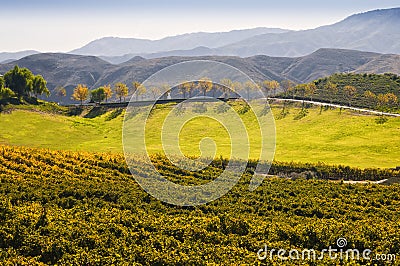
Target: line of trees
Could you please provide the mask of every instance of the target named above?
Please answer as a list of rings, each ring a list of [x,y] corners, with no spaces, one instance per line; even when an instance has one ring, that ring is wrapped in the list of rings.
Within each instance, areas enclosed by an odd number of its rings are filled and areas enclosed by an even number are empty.
[[[329,101],[331,103],[337,102],[351,106],[355,103],[362,106],[367,106],[382,111],[395,110],[400,108],[398,94],[377,89],[385,85],[386,80],[392,82],[391,87],[399,83],[399,77],[395,75],[382,75],[336,74],[328,78],[317,80],[309,83],[297,84],[289,80],[284,80],[280,82],[273,80],[264,80],[256,84],[250,81],[242,83],[233,81],[227,78],[223,79],[216,83],[205,77],[197,81],[191,81],[185,82],[173,88],[175,97],[190,98],[193,94],[201,96],[212,95],[227,98],[231,96],[237,97],[236,91],[245,98],[249,100],[253,98],[262,96],[255,93],[256,90],[261,90],[266,98],[279,96],[303,99],[302,110],[305,106],[304,101],[317,99]],[[72,93],[72,99],[81,103],[89,100],[96,103],[107,102],[114,96],[120,102],[125,101],[127,96],[136,93],[136,101],[150,97],[154,99],[163,91],[170,89],[165,83],[147,88],[137,81],[133,81],[131,89],[125,84],[120,82],[111,87],[111,85],[105,85],[90,91],[86,85],[78,84]],[[0,99],[5,99],[15,97],[21,100],[25,97],[33,97],[37,98],[41,95],[49,96],[50,92],[47,86],[47,81],[40,75],[34,75],[29,69],[16,66],[0,77]],[[379,80],[374,89],[367,90],[362,86],[364,79]],[[57,97],[61,98],[67,95],[66,88],[58,87],[53,91]],[[283,113],[286,107],[286,102],[283,102]]]
[[[108,102],[114,94],[118,98],[121,103],[124,98],[124,102],[129,93],[129,88],[126,84],[119,82],[112,88],[111,85],[105,85],[97,88],[90,91],[86,85],[82,84],[78,84],[75,88],[72,94],[72,100],[79,101],[82,105],[84,101],[90,100],[90,101],[95,103]],[[143,86],[141,86],[139,82],[136,81],[132,83],[135,90],[139,90],[138,93],[142,95],[145,91]],[[66,96],[66,92],[64,88],[59,88],[57,92],[58,96],[62,97]]]
[[[6,99],[16,97],[21,100],[25,97],[33,97],[38,98],[39,95],[43,95],[49,96],[50,92],[47,87],[47,81],[40,75],[35,75],[27,68],[20,68],[17,66],[10,70],[2,76],[0,76],[0,99]]]
[[[223,97],[227,98],[232,95],[237,96],[234,92],[239,92],[243,97],[249,100],[254,97],[256,89],[262,91],[265,97],[273,97],[277,95],[294,98],[302,99],[302,110],[305,106],[305,100],[313,100],[322,93],[330,103],[336,102],[339,92],[344,99],[340,103],[352,106],[356,97],[361,98],[368,103],[368,106],[381,110],[396,109],[399,104],[399,98],[393,93],[379,94],[375,95],[372,91],[366,91],[359,95],[358,90],[355,86],[350,85],[340,86],[334,82],[328,81],[322,87],[317,85],[317,81],[301,84],[297,84],[289,80],[284,80],[280,82],[273,80],[268,80],[262,81],[256,84],[250,81],[242,83],[233,81],[226,78],[217,83],[212,82],[209,78],[205,77],[197,81],[184,82],[175,88],[175,97],[191,98],[195,91],[201,96],[205,96],[211,92],[214,98],[217,92],[219,97]],[[118,82],[112,89],[110,85],[106,85],[90,91],[88,90],[87,86],[80,84],[76,87],[72,96],[73,99],[82,103],[90,98],[91,101],[97,103],[106,102],[114,95],[121,103],[130,93],[129,87],[126,84]],[[167,85],[163,84],[147,88],[137,81],[132,82],[132,93],[136,92],[136,100],[148,98],[156,99],[161,92],[169,89]],[[65,91],[59,90],[57,94],[65,94]],[[286,102],[283,102],[283,112],[285,112]],[[262,97],[260,94],[255,97]]]

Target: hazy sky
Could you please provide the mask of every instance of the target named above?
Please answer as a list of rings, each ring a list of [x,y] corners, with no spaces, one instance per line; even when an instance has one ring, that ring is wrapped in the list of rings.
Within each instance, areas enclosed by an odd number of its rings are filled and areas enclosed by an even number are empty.
[[[291,29],[307,29],[337,22],[352,14],[377,9],[396,7],[400,6],[399,0],[277,0],[273,1],[259,0],[246,0],[242,1],[226,0],[204,0],[200,1],[180,0],[122,0],[118,1],[92,0],[30,0],[0,0],[0,52],[26,50],[31,49],[41,51],[61,51],[65,52],[82,46],[95,39],[108,36],[159,39],[167,36],[185,33],[203,31],[210,32],[259,27],[277,27]]]

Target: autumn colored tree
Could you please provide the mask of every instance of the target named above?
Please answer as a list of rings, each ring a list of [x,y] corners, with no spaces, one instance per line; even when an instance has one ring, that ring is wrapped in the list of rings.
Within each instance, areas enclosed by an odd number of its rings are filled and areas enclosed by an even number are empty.
[[[181,94],[184,100],[185,98],[186,100],[186,91],[187,93],[185,85],[186,82],[184,82],[176,86],[177,90],[178,88],[178,94]]]
[[[310,98],[311,101],[313,101],[313,98],[316,93],[317,89],[317,85],[316,87],[315,83],[311,82],[311,83],[306,84],[305,89],[305,96],[309,98]]]
[[[76,88],[75,88],[73,92],[72,97],[73,100],[80,101],[81,105],[83,105],[83,101],[87,100],[88,98],[89,92],[87,86],[82,84],[78,84]]]
[[[280,88],[282,89],[285,96],[287,96],[289,92],[291,92],[294,87],[295,87],[295,83],[290,80],[283,80],[280,84]]]
[[[307,91],[307,86],[309,85],[305,84],[299,84],[295,86],[296,94],[299,95],[302,100],[302,110],[304,110],[305,98]]]
[[[106,102],[111,98],[113,93],[111,87],[111,85],[105,85],[104,87],[103,85],[105,100]]]
[[[387,104],[389,108],[394,108],[398,106],[398,97],[393,93],[388,93],[386,94],[387,100]]]
[[[366,90],[368,91],[365,91],[363,95],[365,99],[366,99],[370,106],[375,107],[375,106],[377,102],[377,98],[376,94],[370,91],[371,90]]]
[[[67,94],[66,89],[64,87],[58,86],[60,87],[56,87],[55,90],[55,95],[60,98],[65,97]]]
[[[183,85],[186,90],[187,94],[188,92],[188,97],[191,98],[192,91],[196,88],[196,84],[194,82],[190,81],[191,82],[185,82]]]
[[[261,86],[266,93],[266,95],[267,99],[270,95],[274,95],[276,91],[279,87],[280,86],[279,82],[278,82],[274,80],[266,80],[262,82],[262,86]]]
[[[251,91],[255,90],[257,87],[257,85],[253,82],[249,80],[247,81],[243,84],[243,87],[246,93],[247,100],[250,100],[250,95]]]
[[[206,93],[210,91],[213,87],[213,82],[208,78],[204,77],[198,81],[198,87],[202,92],[204,97],[205,95],[206,97]]]
[[[338,93],[338,89],[337,84],[333,83],[329,81],[329,82],[326,83],[325,88],[329,96],[330,101],[331,105],[333,102],[333,100],[337,94]]]
[[[353,99],[356,95],[357,94],[357,90],[354,86],[348,85],[343,88],[344,94],[346,97],[348,101],[348,105],[351,106],[351,103]]]
[[[234,93],[239,94],[239,93],[242,89],[243,88],[243,84],[241,82],[237,81],[236,81],[234,82],[233,83],[233,87]],[[228,97],[229,95],[230,90],[227,91]],[[236,98],[236,95],[235,96]]]
[[[156,100],[157,97],[160,93],[161,92],[159,88],[155,86],[154,86],[150,88],[150,91],[152,95],[154,100]]]
[[[290,80],[283,80],[280,85],[281,89],[283,90],[283,94],[287,97],[290,92],[294,92],[295,83]],[[283,102],[282,109],[282,114],[285,114],[285,112],[287,101],[284,100]],[[294,99],[294,95],[293,93],[293,97]]]
[[[125,102],[125,98],[128,94],[128,88],[126,84],[119,82],[117,83],[116,83],[114,87],[114,91],[116,95],[119,99],[120,102],[122,102],[122,99],[123,97]]]
[[[132,83],[133,89],[133,93],[135,93],[141,85],[141,83],[137,81],[133,81]]]
[[[234,90],[234,86],[232,85],[234,85],[231,79],[225,78],[220,80],[220,84],[223,86],[220,86],[222,91],[223,91],[224,98],[228,98],[228,95],[230,90]]]

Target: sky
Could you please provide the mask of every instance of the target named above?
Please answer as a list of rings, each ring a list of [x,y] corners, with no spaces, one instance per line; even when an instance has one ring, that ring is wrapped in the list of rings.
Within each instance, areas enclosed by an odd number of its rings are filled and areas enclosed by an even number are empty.
[[[67,52],[80,47],[96,39],[109,36],[118,37],[127,37],[149,39],[158,39],[179,34],[195,32],[217,32],[260,27],[275,27],[295,30],[308,29],[337,22],[353,14],[378,9],[400,7],[399,0],[277,0],[273,1],[261,0],[246,0],[242,1],[228,0],[204,0],[200,1],[180,0],[71,0],[10,0],[6,1],[0,0],[0,52],[12,52],[26,50],[36,50],[42,52]]]

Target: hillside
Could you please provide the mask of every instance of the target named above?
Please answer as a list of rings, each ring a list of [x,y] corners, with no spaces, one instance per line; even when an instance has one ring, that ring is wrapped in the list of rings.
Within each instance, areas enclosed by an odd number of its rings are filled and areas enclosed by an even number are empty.
[[[282,109],[277,105],[272,109],[275,116],[277,142],[275,157],[276,161],[318,162],[322,162],[330,164],[341,164],[366,168],[373,167],[393,167],[400,166],[400,142],[396,139],[400,125],[400,118],[389,118],[385,124],[377,124],[376,117],[345,111],[340,114],[339,110],[324,110],[321,115],[318,107],[308,109],[308,116],[299,119],[300,108],[288,107],[289,114],[283,118],[280,114]],[[83,114],[86,118],[79,116],[64,116],[51,113],[45,114],[41,111],[31,112],[27,110],[15,111],[10,114],[0,114],[0,123],[2,127],[0,134],[0,144],[28,146],[55,149],[87,151],[122,152],[122,128],[123,114],[122,110],[108,111],[96,110],[89,114]],[[208,120],[199,120],[185,129],[182,134],[182,149],[190,155],[196,155],[198,150],[191,147],[198,147],[197,138],[205,134],[204,128],[208,128],[207,133],[216,138],[217,143],[227,144],[225,131],[221,131],[217,125],[210,124]],[[155,134],[150,137],[148,149],[152,152],[161,152],[157,134],[161,120],[156,118],[168,114],[168,108],[163,108],[154,115],[155,119],[149,119],[148,124]],[[224,156],[229,156],[230,152],[229,146],[224,145],[220,147],[219,153]],[[185,138],[185,131],[191,138]],[[248,132],[252,134],[258,135],[252,131]]]
[[[374,53],[337,49],[321,49],[311,54],[303,57],[294,58],[282,57],[254,56],[246,58],[221,56],[193,57],[168,57],[149,59],[135,57],[128,61],[119,65],[114,65],[94,56],[84,56],[64,54],[39,54],[28,56],[17,61],[5,64],[0,64],[0,75],[17,65],[29,68],[35,74],[42,74],[48,82],[48,86],[51,92],[58,86],[64,86],[67,90],[67,97],[62,99],[62,103],[72,103],[70,96],[74,87],[80,83],[88,85],[92,89],[107,84],[113,85],[118,82],[123,82],[130,85],[133,80],[143,81],[151,75],[165,67],[184,61],[195,60],[213,60],[223,62],[233,66],[244,72],[256,81],[271,79],[277,80],[290,79],[299,83],[307,82],[339,72],[359,72],[382,73],[389,72],[400,74],[399,55],[383,55]],[[48,100],[61,101],[53,95]]]
[[[363,73],[365,74],[337,74],[324,78],[316,80],[317,90],[315,95],[312,96],[314,100],[327,102],[332,101],[336,103],[345,103],[347,106],[350,100],[352,106],[367,107],[372,109],[376,109],[376,103],[367,100],[363,94],[368,90],[377,95],[381,94],[392,93],[400,99],[400,77],[395,75],[388,74],[380,75]],[[356,94],[352,99],[348,99],[342,88],[349,85],[353,86],[357,89]],[[325,88],[327,81],[338,85],[338,92],[334,95],[329,94]]]

